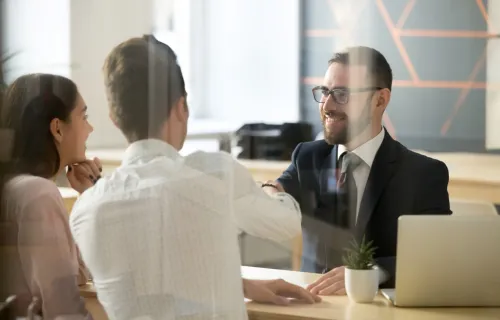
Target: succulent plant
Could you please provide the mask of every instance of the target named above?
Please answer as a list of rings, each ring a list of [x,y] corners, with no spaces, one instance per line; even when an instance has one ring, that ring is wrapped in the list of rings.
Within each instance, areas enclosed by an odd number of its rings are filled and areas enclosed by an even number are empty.
[[[374,255],[376,249],[373,245],[373,241],[366,242],[365,236],[364,235],[360,244],[354,239],[351,243],[351,247],[345,249],[346,253],[343,257],[343,262],[346,268],[353,270],[369,270],[373,268],[375,264]]]

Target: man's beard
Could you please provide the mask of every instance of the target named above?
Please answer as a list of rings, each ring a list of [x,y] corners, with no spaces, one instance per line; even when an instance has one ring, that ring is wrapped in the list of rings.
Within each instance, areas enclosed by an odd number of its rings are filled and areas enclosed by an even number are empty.
[[[366,103],[358,120],[350,123],[348,117],[345,113],[341,115],[346,118],[346,124],[344,128],[340,132],[336,133],[332,133],[328,132],[327,126],[325,124],[325,116],[323,116],[322,122],[325,141],[331,145],[337,145],[335,144],[345,145],[364,131],[367,127],[371,125],[371,121],[370,106],[371,98]]]

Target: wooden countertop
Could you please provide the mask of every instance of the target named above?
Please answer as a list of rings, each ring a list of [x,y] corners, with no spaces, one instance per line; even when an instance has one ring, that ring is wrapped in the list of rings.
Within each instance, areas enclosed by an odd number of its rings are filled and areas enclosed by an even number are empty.
[[[381,296],[377,296],[374,302],[370,304],[357,304],[352,302],[345,296],[329,296],[324,298],[321,303],[310,305],[295,303],[287,307],[259,304],[252,302],[246,302],[248,312],[250,320],[324,320],[328,319],[345,320],[384,320],[389,319],[398,320],[477,320],[500,319],[500,308],[397,308]],[[299,285],[304,285],[312,282],[320,276],[316,274],[289,271],[257,268],[251,267],[242,267],[242,276],[251,279],[275,279],[280,278]],[[81,289],[81,294],[88,300],[96,299],[96,294],[93,285],[89,284]]]

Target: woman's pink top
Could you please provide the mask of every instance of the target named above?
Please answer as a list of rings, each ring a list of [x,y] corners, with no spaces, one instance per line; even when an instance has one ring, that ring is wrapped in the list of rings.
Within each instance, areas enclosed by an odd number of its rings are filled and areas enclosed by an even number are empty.
[[[2,294],[16,294],[18,297],[16,309],[20,315],[24,314],[34,295],[39,298],[44,319],[66,318],[75,319],[86,319],[90,318],[85,308],[85,304],[79,293],[78,285],[85,284],[90,277],[82,261],[69,229],[68,216],[60,192],[53,181],[35,176],[21,175],[12,179],[5,185],[2,200],[2,232],[6,232],[1,244],[4,251],[1,257],[7,260],[2,262],[3,268],[2,280],[8,281],[8,285],[1,288],[9,291]]]

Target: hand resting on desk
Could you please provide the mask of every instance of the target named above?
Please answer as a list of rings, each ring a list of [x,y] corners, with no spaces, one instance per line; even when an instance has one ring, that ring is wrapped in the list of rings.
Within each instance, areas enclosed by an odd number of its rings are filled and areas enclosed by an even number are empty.
[[[321,301],[321,298],[299,286],[292,284],[281,279],[271,280],[255,280],[243,279],[244,296],[248,299],[261,303],[269,303],[279,305],[289,305],[290,301],[289,298],[291,298],[311,304]]]
[[[317,280],[308,286],[307,290],[314,294],[325,295],[346,295],[345,284],[345,267],[343,266],[341,267],[335,268],[323,275]]]

